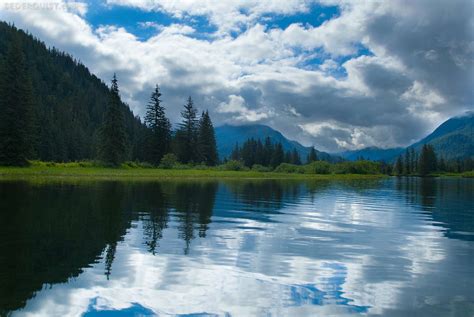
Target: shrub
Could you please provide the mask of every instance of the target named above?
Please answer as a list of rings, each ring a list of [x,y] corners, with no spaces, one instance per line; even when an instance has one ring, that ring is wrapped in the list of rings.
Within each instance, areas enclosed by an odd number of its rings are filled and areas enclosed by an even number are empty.
[[[200,170],[208,170],[211,168],[204,163],[200,163],[202,164],[195,165],[193,168],[193,169]]]
[[[220,169],[228,171],[237,171],[248,170],[248,168],[244,166],[244,165],[242,162],[234,160],[231,160],[219,166],[219,170]]]
[[[267,167],[259,164],[255,164],[253,165],[251,170],[253,171],[262,172],[271,172],[272,170],[272,168],[271,167]]]
[[[163,156],[160,162],[160,167],[166,169],[172,169],[177,163],[177,159],[176,155],[172,153],[168,153]]]
[[[356,161],[354,162],[344,162],[338,163],[334,165],[334,172],[338,174],[379,174],[381,170],[380,163],[376,162],[368,161]]]
[[[330,174],[331,172],[331,164],[327,162],[323,161],[316,161],[311,163],[304,166],[304,172],[307,174]]]
[[[294,173],[299,172],[300,168],[299,166],[293,164],[285,163],[281,163],[280,165],[276,167],[274,171],[278,173]]]

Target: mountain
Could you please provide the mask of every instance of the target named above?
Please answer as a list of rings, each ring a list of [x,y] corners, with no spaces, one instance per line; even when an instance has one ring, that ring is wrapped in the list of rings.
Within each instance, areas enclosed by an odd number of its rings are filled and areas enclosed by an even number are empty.
[[[363,149],[341,152],[336,154],[346,159],[352,161],[359,160],[357,159],[362,158],[367,160],[378,161],[391,161],[395,157],[396,157],[406,149],[402,148],[392,148],[384,149],[376,147],[368,147]]]
[[[449,119],[443,123],[430,134],[426,137],[418,142],[417,142],[408,147],[413,148],[418,152],[424,144],[429,144],[433,146],[438,156],[442,156],[446,159],[469,158],[467,157],[474,158],[474,112],[469,112],[464,115]]]
[[[22,50],[28,69],[32,84],[37,131],[37,143],[35,147],[36,157],[46,161],[70,161],[86,159],[94,159],[96,156],[97,132],[102,122],[109,98],[110,91],[106,84],[90,72],[88,68],[67,54],[59,51],[54,48],[47,48],[44,43],[35,38],[31,35],[4,22],[0,22],[0,61],[2,61],[12,41],[16,38],[20,41]],[[126,104],[121,104],[127,134],[129,138],[131,159],[139,159],[141,148],[138,142],[145,126],[136,118]],[[2,69],[0,62],[0,74]]]
[[[224,125],[216,127],[215,130],[218,152],[221,159],[228,158],[236,144],[242,145],[247,140],[251,138],[259,139],[263,142],[266,137],[270,137],[272,143],[281,143],[285,151],[296,149],[304,162],[310,150],[310,147],[306,147],[295,141],[288,139],[279,132],[265,125],[257,124],[252,125]],[[335,158],[324,152],[316,151],[319,158],[326,160],[334,160]]]
[[[451,118],[443,123],[430,134],[421,140],[407,147],[416,149],[414,150],[419,152],[424,144],[428,144],[433,145],[438,156],[441,156],[448,160],[462,158],[474,158],[474,112],[469,112],[464,115]],[[382,160],[387,162],[394,161],[398,155],[405,152],[406,148],[395,148],[383,149],[375,147],[370,147],[359,150],[339,152],[336,154],[348,160],[356,160],[361,157],[365,159],[377,161]]]

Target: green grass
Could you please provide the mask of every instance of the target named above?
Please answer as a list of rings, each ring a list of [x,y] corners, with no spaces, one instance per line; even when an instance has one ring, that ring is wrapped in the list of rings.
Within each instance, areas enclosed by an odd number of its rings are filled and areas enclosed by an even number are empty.
[[[447,178],[452,177],[472,178],[474,178],[474,171],[466,171],[468,172],[456,173],[452,172],[436,173],[431,174],[431,176],[440,177],[444,178],[447,177]]]
[[[317,174],[284,173],[251,171],[230,171],[220,170],[216,168],[208,169],[195,169],[191,168],[181,169],[163,169],[137,166],[123,165],[119,168],[100,167],[91,162],[77,163],[55,163],[33,162],[29,167],[0,167],[0,179],[8,180],[17,179],[30,179],[39,178],[46,179],[51,178],[66,179],[70,178],[75,179],[128,179],[147,180],[181,178],[187,179],[206,178],[228,178],[251,179],[371,179],[385,177],[384,175],[339,174],[327,174],[323,175]]]
[[[462,173],[461,172],[461,176],[465,178],[474,178],[474,171],[470,171]]]

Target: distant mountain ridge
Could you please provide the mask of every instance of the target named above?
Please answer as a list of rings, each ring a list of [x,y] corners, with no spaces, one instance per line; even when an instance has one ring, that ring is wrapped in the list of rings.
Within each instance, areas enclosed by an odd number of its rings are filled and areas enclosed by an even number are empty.
[[[226,125],[217,126],[215,130],[217,146],[220,159],[228,158],[237,143],[241,146],[246,141],[251,138],[258,140],[259,139],[263,142],[266,137],[269,137],[273,143],[281,142],[285,151],[296,149],[304,163],[311,148],[310,147],[306,147],[295,141],[287,139],[283,134],[276,130],[275,130],[268,126],[259,124],[245,125]],[[325,160],[333,160],[336,159],[327,153],[316,150],[319,157]]]
[[[396,157],[406,149],[401,147],[396,148],[392,148],[384,149],[376,147],[368,147],[363,149],[347,151],[336,153],[340,156],[347,160],[354,161],[360,159],[370,160],[375,161],[391,161],[395,157]]]
[[[393,161],[408,148],[413,148],[418,152],[424,144],[429,144],[433,146],[437,155],[449,160],[453,159],[474,158],[474,112],[468,112],[466,114],[448,119],[427,136],[419,141],[405,148],[395,148],[383,149],[375,147],[370,147],[358,150],[340,152],[335,154],[349,160],[356,160],[360,158],[377,161],[378,160],[389,162]]]
[[[429,144],[433,146],[437,154],[442,156],[446,159],[452,159],[474,157],[474,112],[469,112],[464,115],[451,118],[443,123],[430,134],[426,137],[408,147],[409,148],[413,148],[418,152],[424,144]]]

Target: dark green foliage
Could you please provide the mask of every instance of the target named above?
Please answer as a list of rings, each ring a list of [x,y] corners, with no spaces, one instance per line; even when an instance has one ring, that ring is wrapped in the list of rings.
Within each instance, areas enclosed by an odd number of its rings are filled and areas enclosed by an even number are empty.
[[[15,34],[9,45],[8,51],[2,62],[0,89],[0,164],[5,165],[13,165],[22,166],[27,165],[27,160],[32,158],[34,141],[33,129],[34,125],[33,101],[31,81],[28,72],[23,51],[22,53],[20,38]]]
[[[147,161],[155,165],[159,164],[163,156],[170,151],[171,139],[171,124],[165,114],[165,110],[160,101],[161,94],[157,84],[152,94],[150,102],[147,106],[147,110],[145,118],[145,123],[148,128],[146,143],[146,157]]]
[[[333,172],[337,174],[381,174],[381,168],[380,163],[364,160],[352,162],[343,162],[332,164]]]
[[[257,142],[254,138],[247,140],[243,145],[241,151],[242,160],[245,166],[250,167],[254,165],[254,164],[258,164],[262,163],[258,161],[257,156],[258,156],[257,151]]]
[[[47,161],[76,161],[96,158],[100,142],[99,130],[107,108],[109,96],[109,88],[83,65],[72,57],[53,48],[49,49],[41,42],[22,31],[0,21],[0,59],[5,58],[8,48],[16,37],[20,39],[21,49],[25,57],[27,70],[31,78],[32,89],[34,98],[34,114],[36,125],[34,145],[35,158]],[[138,117],[135,117],[126,104],[120,101],[119,106],[123,114],[126,133],[131,144],[130,153],[133,160],[143,160],[145,128]]]
[[[266,137],[264,142],[263,157],[261,165],[268,166],[271,164],[271,160],[273,155],[274,147],[270,138],[271,137]]]
[[[283,147],[281,143],[277,143],[275,147],[271,162],[272,167],[276,167],[282,163],[283,163],[284,159],[284,154]]]
[[[161,160],[160,165],[160,167],[166,169],[170,169],[174,167],[177,163],[177,159],[176,155],[172,153],[167,153],[169,154],[165,154]]]
[[[208,111],[203,112],[201,118],[199,122],[199,132],[198,136],[199,146],[200,147],[199,152],[201,154],[202,162],[209,166],[215,166],[218,162],[218,158],[216,141],[214,129],[211,119],[209,115]]]
[[[286,151],[285,154],[284,159],[284,163],[290,163],[291,165],[292,161],[292,152],[290,151]]]
[[[310,174],[330,174],[331,172],[331,164],[327,162],[323,161],[314,161],[305,166],[305,173]]]
[[[415,148],[411,148],[410,150],[411,168],[411,172],[413,173],[417,173],[418,171],[418,159],[417,154],[414,149]]]
[[[103,125],[100,130],[100,146],[99,151],[101,160],[108,164],[115,166],[120,165],[125,160],[127,148],[126,145],[126,138],[123,114],[120,105],[120,100],[117,80],[115,74],[112,80],[110,92],[108,107],[104,117]]]
[[[395,172],[398,175],[402,175],[403,173],[403,168],[404,164],[403,163],[403,159],[401,155],[397,158],[394,168]]]
[[[230,159],[231,160],[237,161],[241,160],[241,154],[240,149],[238,143],[236,143],[234,148],[231,154]]]
[[[422,146],[421,152],[419,158],[419,173],[421,176],[425,176],[437,170],[437,160],[435,152],[433,146],[429,145],[430,144],[426,144]]]
[[[266,167],[270,167],[275,168],[282,163],[287,163],[297,165],[301,165],[302,163],[298,152],[295,148],[291,151],[284,152],[282,144],[280,143],[273,144],[269,138],[266,138],[263,145],[261,141],[250,138],[243,144],[241,148],[236,144],[231,154],[230,159],[232,160],[241,161],[245,166],[250,168],[255,165],[260,165]]]
[[[295,149],[293,149],[291,156],[291,164],[297,165],[301,165],[302,164],[301,161],[298,151]]]
[[[248,169],[243,165],[242,161],[230,160],[224,164],[219,166],[222,170],[233,171],[240,171]]]
[[[404,174],[407,175],[411,174],[412,172],[412,167],[411,152],[408,148],[405,152],[404,167]]]
[[[307,157],[307,163],[310,163],[318,160],[317,154],[314,147],[311,147],[310,152]]]
[[[297,173],[300,171],[298,166],[294,164],[286,163],[281,163],[276,167],[274,171],[277,173]]]
[[[177,155],[179,161],[183,163],[197,163],[201,161],[201,155],[199,151],[198,134],[198,120],[196,116],[197,112],[196,108],[195,108],[191,97],[189,97],[187,103],[184,107],[184,109],[181,113],[183,120],[176,134],[175,139],[175,151]]]

